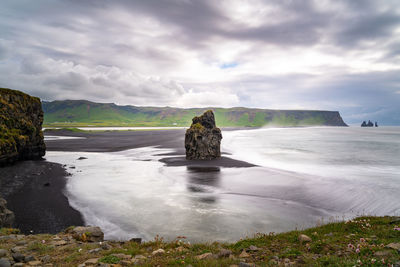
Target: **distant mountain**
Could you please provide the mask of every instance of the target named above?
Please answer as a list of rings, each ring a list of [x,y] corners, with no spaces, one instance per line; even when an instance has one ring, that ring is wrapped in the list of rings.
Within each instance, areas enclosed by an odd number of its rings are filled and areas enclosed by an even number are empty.
[[[201,114],[208,109],[212,109],[215,113],[217,125],[220,127],[238,126],[243,127],[258,127],[267,125],[278,126],[316,126],[320,125],[331,126],[347,126],[337,111],[294,110],[280,110],[258,109],[238,107],[234,108],[194,108],[186,109],[167,107],[151,107],[121,106],[110,103],[96,103],[84,100],[67,100],[63,101],[42,102],[44,113],[44,122],[46,125],[61,126],[80,126],[84,125],[103,126],[190,126],[192,118]]]

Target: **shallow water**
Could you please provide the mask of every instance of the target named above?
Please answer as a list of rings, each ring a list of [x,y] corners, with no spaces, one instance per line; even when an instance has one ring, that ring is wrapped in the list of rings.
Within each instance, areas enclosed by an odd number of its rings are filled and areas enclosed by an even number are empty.
[[[400,214],[400,131],[399,127],[363,129],[359,128],[292,128],[247,130],[223,132],[222,149],[233,158],[247,161],[260,166],[251,168],[222,168],[196,169],[184,167],[166,167],[159,160],[161,155],[172,151],[153,147],[147,147],[112,153],[47,152],[46,159],[76,167],[68,170],[73,174],[68,179],[66,193],[72,206],[82,213],[87,224],[101,226],[108,239],[128,239],[132,237],[141,237],[148,241],[158,234],[170,240],[185,235],[190,241],[232,241],[257,232],[278,232],[315,225],[319,222],[351,217],[362,214],[383,215]],[[82,156],[88,159],[76,160]]]

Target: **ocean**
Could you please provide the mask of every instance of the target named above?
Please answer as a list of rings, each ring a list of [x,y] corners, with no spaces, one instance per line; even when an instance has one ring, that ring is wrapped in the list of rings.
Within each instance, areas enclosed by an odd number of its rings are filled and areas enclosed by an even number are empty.
[[[101,226],[107,239],[128,239],[137,236],[149,241],[158,235],[170,240],[184,236],[191,242],[218,241],[233,241],[259,233],[282,232],[350,218],[361,215],[400,215],[400,127],[361,128],[357,127],[309,127],[305,128],[269,128],[229,131],[223,131],[222,152],[229,157],[258,165],[250,168],[212,168],[203,170],[187,167],[167,167],[158,160],[174,151],[157,147],[145,147],[110,153],[66,152],[47,152],[46,160],[65,164],[72,175],[67,178],[66,194],[71,205],[82,213],[86,224]],[[85,156],[85,160],[77,159]]]

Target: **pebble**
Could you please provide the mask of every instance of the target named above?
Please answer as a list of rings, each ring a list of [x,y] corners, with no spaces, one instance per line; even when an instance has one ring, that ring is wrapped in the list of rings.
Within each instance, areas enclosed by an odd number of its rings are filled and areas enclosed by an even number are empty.
[[[142,255],[136,255],[135,258],[137,260],[142,260],[146,259],[146,257]]]
[[[251,251],[257,251],[261,250],[261,249],[253,245],[251,245],[248,250]]]
[[[12,266],[15,267],[24,267],[25,265],[25,263],[16,263]]]
[[[11,264],[9,260],[4,258],[1,258],[0,261],[0,267],[11,267]]]
[[[14,253],[12,253],[12,255],[13,259],[17,262],[23,262],[25,260],[25,256],[18,252]]]
[[[16,245],[19,246],[23,246],[27,244],[28,243],[24,240],[21,240],[17,242]]]
[[[118,263],[122,266],[129,266],[133,263],[132,262],[127,260],[123,260]]]
[[[29,261],[28,264],[30,266],[38,266],[42,264],[41,261]]]
[[[257,266],[253,263],[250,263],[240,262],[239,265],[239,267],[254,267]]]
[[[302,242],[311,242],[312,240],[309,236],[302,234],[299,236],[299,241]]]
[[[3,249],[0,249],[0,258],[5,257],[7,254],[7,250]]]
[[[228,257],[232,254],[232,251],[227,249],[221,249],[219,253],[218,252],[218,256],[219,258]]]
[[[101,251],[101,248],[94,248],[96,249],[92,249],[87,252],[89,253],[93,254],[91,253],[97,253]]]
[[[109,250],[113,247],[107,243],[103,243],[101,246],[102,249],[105,250]]]
[[[26,255],[24,261],[27,262],[35,261],[36,260],[34,256],[30,255],[27,256]]]
[[[388,256],[392,254],[393,253],[389,250],[385,250],[381,251],[377,251],[373,254],[376,256]]]
[[[198,255],[195,257],[196,259],[201,260],[207,259],[211,259],[213,258],[213,254],[211,253],[203,253],[205,254]]]
[[[396,250],[400,250],[400,243],[391,243],[389,244],[385,247],[390,248]]]
[[[165,250],[161,249],[159,249],[152,252],[153,257],[154,256],[156,256],[161,255],[165,253]]]
[[[11,252],[15,253],[20,252],[21,252],[21,250],[25,247],[20,246],[16,246],[16,247],[11,248]]]
[[[46,255],[42,257],[41,260],[42,262],[47,263],[51,261],[51,259],[50,255]]]
[[[250,257],[250,256],[244,249],[239,256],[241,258],[246,258]]]
[[[88,259],[87,262],[86,260],[84,264],[87,265],[93,265],[97,264],[97,263],[99,259],[98,258],[94,258],[92,259]]]

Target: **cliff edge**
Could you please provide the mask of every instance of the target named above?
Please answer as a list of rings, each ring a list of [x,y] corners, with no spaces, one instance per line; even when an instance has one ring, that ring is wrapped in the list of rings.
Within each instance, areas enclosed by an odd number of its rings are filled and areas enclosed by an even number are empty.
[[[38,159],[45,155],[45,145],[42,131],[43,113],[40,99],[15,90],[0,88],[0,166],[15,162],[15,161],[20,160]]]

